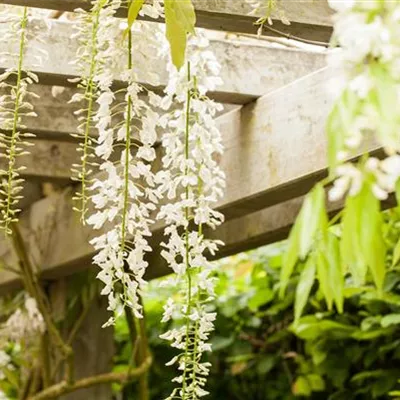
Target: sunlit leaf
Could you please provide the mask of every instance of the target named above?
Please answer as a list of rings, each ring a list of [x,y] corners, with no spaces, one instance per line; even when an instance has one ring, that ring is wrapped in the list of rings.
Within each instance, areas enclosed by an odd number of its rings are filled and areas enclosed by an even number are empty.
[[[327,227],[327,216],[325,206],[325,194],[322,184],[317,184],[311,192],[307,196],[304,202],[301,210],[289,237],[287,254],[286,252],[281,272],[280,291],[280,296],[283,296],[298,259],[305,259],[311,248],[317,234],[325,235]]]
[[[393,255],[392,266],[393,266],[397,265],[400,260],[400,238],[399,238],[393,251]]]
[[[295,321],[298,321],[301,315],[309,297],[311,290],[313,284],[315,279],[316,265],[314,257],[310,256],[308,259],[300,276],[299,282],[297,286],[296,292],[295,303]]]
[[[325,388],[325,382],[321,375],[315,374],[309,374],[308,376],[307,374],[307,379],[311,386],[313,392],[314,391],[323,391]]]
[[[386,271],[385,261],[386,257],[386,248],[383,235],[383,219],[380,207],[380,202],[374,195],[368,186],[365,185],[363,189],[360,193],[361,206],[360,213],[360,219],[358,228],[361,241],[361,247],[367,264],[371,272],[375,284],[379,292],[382,292]]]
[[[128,30],[130,29],[137,18],[138,14],[144,3],[144,0],[132,0],[128,11],[128,16],[127,20],[128,24]]]
[[[328,309],[331,310],[333,303],[333,294],[329,274],[330,268],[327,256],[330,256],[326,253],[325,248],[322,248],[317,250],[315,258],[317,270],[317,274],[320,287],[320,289],[324,297],[327,304]]]
[[[184,65],[187,39],[187,33],[194,33],[194,28],[196,20],[195,13],[191,0],[165,0],[164,4],[165,8],[166,36],[169,42],[171,51],[171,57],[174,65],[179,69]]]
[[[293,394],[297,396],[310,396],[311,392],[312,392],[311,387],[307,379],[303,376],[299,376],[294,383],[292,389]]]
[[[349,196],[346,200],[345,207],[343,213],[342,224],[341,253],[342,260],[345,266],[348,267],[356,284],[360,286],[364,283],[367,271],[367,266],[364,257],[364,250],[361,245],[360,236],[361,227],[360,224],[361,216],[360,218],[362,204],[361,193],[360,193],[355,196]]]
[[[356,327],[329,320],[321,320],[313,316],[303,316],[296,324],[292,325],[291,329],[296,335],[302,339],[307,340],[311,340],[316,339],[322,336],[329,336],[332,338],[346,338],[351,336],[357,329]]]
[[[300,214],[300,232],[299,255],[301,259],[305,258],[310,250],[314,240],[317,231],[326,228],[327,220],[325,208],[325,192],[321,184],[317,184],[306,198],[302,207]]]
[[[288,248],[285,254],[283,265],[281,269],[280,278],[280,297],[283,297],[291,275],[292,275],[293,271],[298,259],[299,250],[300,234],[300,219],[298,218],[295,223],[295,224],[290,233],[288,241]]]
[[[329,269],[329,279],[333,296],[334,301],[337,309],[339,313],[343,313],[344,295],[344,273],[340,257],[340,250],[339,241],[337,237],[333,234],[329,234],[327,242],[328,243],[327,250],[327,254]]]
[[[392,325],[399,325],[400,323],[400,314],[390,314],[386,315],[382,318],[381,323],[382,327],[385,328]]]

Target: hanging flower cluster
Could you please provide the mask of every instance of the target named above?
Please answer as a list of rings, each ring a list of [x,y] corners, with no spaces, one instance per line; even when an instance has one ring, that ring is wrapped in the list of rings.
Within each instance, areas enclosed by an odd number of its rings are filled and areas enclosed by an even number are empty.
[[[332,54],[331,63],[338,70],[342,72],[340,95],[330,116],[327,127],[329,138],[329,159],[332,173],[337,178],[330,193],[331,200],[341,199],[347,191],[351,195],[357,194],[363,186],[363,181],[369,184],[375,196],[380,200],[386,199],[393,190],[400,175],[400,116],[398,112],[400,101],[400,6],[398,2],[377,0],[365,2],[330,0],[330,6],[338,11],[335,17],[335,29],[334,36],[340,48]],[[345,161],[361,152],[362,144],[373,139],[385,149],[386,157],[381,161],[376,158],[365,158],[356,166]]]
[[[180,385],[170,395],[169,399],[198,399],[208,393],[204,388],[210,364],[201,360],[203,353],[212,350],[208,340],[216,315],[209,310],[208,304],[214,297],[214,265],[207,260],[207,254],[215,254],[221,242],[205,239],[203,227],[214,228],[222,223],[224,216],[212,208],[222,196],[226,178],[215,160],[215,156],[222,153],[221,135],[216,125],[214,117],[221,106],[206,96],[207,91],[213,90],[222,82],[218,76],[220,67],[211,51],[207,50],[208,42],[204,37],[199,36],[190,40],[188,44],[187,67],[178,71],[170,63],[169,68],[170,76],[165,98],[160,106],[172,105],[173,109],[164,120],[165,133],[162,138],[162,143],[165,154],[162,160],[164,169],[157,177],[162,192],[168,198],[168,203],[161,206],[158,218],[166,223],[165,234],[169,239],[160,245],[165,249],[161,253],[176,274],[165,283],[177,288],[177,296],[166,303],[163,321],[177,320],[181,327],[175,327],[161,336],[180,351],[167,365],[177,364],[181,374],[173,380]]]
[[[22,16],[8,11],[0,15],[0,26],[3,22],[6,29],[1,31],[2,40],[10,44],[11,52],[0,54],[0,61],[2,65],[13,65],[0,75],[0,148],[1,152],[0,157],[5,158],[5,168],[0,170],[0,228],[8,234],[12,233],[9,225],[17,220],[18,206],[23,179],[19,176],[24,167],[17,167],[17,158],[27,153],[25,148],[31,144],[26,140],[35,135],[25,132],[27,127],[23,125],[22,118],[36,116],[29,100],[35,94],[29,91],[30,84],[39,82],[37,76],[33,73],[24,69],[24,57],[28,35],[28,11],[24,6]],[[14,53],[14,48],[18,49]]]
[[[73,179],[80,181],[80,189],[75,198],[76,204],[75,210],[81,214],[81,222],[85,223],[89,205],[91,180],[91,174],[96,165],[94,150],[97,140],[93,137],[96,126],[102,133],[103,111],[101,107],[97,110],[97,101],[104,92],[103,98],[107,96],[112,99],[111,85],[113,80],[108,64],[113,64],[115,38],[119,31],[115,29],[116,25],[114,15],[116,10],[120,5],[120,1],[102,0],[94,0],[90,11],[78,10],[78,17],[76,27],[76,33],[73,38],[78,40],[80,44],[77,51],[77,58],[74,62],[80,75],[78,87],[82,89],[82,93],[75,93],[70,102],[84,102],[84,107],[76,112],[80,121],[77,134],[71,135],[79,139],[80,165],[73,165]]]
[[[95,152],[101,160],[100,169],[103,175],[95,178],[90,188],[93,192],[92,200],[96,211],[86,221],[96,229],[104,228],[107,223],[112,227],[91,241],[98,252],[93,261],[101,268],[98,278],[105,284],[102,294],[108,296],[109,308],[114,314],[106,324],[112,324],[127,305],[139,319],[142,315],[142,307],[139,300],[139,294],[145,283],[143,277],[148,263],[144,259],[146,253],[151,250],[147,240],[151,236],[150,227],[152,223],[151,214],[155,209],[160,196],[156,184],[152,164],[156,157],[154,146],[157,140],[157,128],[159,117],[153,106],[144,100],[145,90],[138,82],[137,69],[143,67],[143,62],[140,58],[141,50],[135,36],[140,34],[146,38],[147,48],[158,46],[155,30],[145,24],[137,23],[134,29],[123,36],[121,29],[119,34],[120,44],[108,47],[120,53],[112,56],[113,60],[120,60],[122,51],[127,64],[121,75],[122,79],[128,86],[113,93],[109,90],[103,92],[97,99],[99,107],[95,118],[99,136]],[[98,77],[100,81],[105,78],[112,81],[111,73],[114,63],[109,63],[109,73]],[[115,162],[115,153],[120,155]],[[158,12],[152,9],[152,13]]]
[[[23,307],[18,308],[7,320],[1,327],[0,331],[0,335],[2,338],[6,338],[10,341],[17,343],[28,338],[35,338],[39,334],[45,332],[45,326],[43,317],[39,310],[35,299],[26,295]]]
[[[272,18],[274,15],[278,17],[282,23],[286,25],[290,25],[290,21],[286,16],[285,12],[280,3],[280,0],[245,0],[245,4],[246,3],[253,9],[248,15],[264,15],[255,22],[255,25],[259,26],[257,33],[261,35],[264,27],[267,22],[269,26],[274,24]]]

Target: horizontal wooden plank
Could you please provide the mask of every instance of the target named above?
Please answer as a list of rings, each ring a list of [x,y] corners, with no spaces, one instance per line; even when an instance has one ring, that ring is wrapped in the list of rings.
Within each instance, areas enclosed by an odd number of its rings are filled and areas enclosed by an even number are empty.
[[[220,162],[227,175],[227,184],[226,195],[217,207],[224,212],[228,221],[243,217],[302,195],[322,176],[326,173],[326,140],[324,132],[324,125],[333,100],[328,93],[325,85],[335,75],[333,70],[323,69],[259,99],[255,103],[230,112],[218,118],[218,123],[221,129],[226,150]],[[71,192],[49,198],[35,204],[23,216],[23,224],[30,226],[30,231],[37,229],[29,222],[33,220],[37,226],[47,219],[48,209],[54,212],[54,228],[50,236],[52,242],[44,248],[52,249],[41,258],[41,264],[49,276],[75,270],[89,264],[94,251],[87,241],[94,235],[90,228],[81,226],[76,215],[71,210]],[[163,227],[157,224],[154,228],[155,243]],[[377,148],[372,144],[366,150],[371,151]],[[271,215],[280,212],[278,207]],[[237,224],[236,230],[243,232]]]
[[[212,40],[209,47],[215,54],[221,65],[221,77],[224,82],[223,86],[217,91],[210,93],[210,97],[221,103],[246,104],[265,94],[315,70],[325,66],[325,53],[308,52],[300,50],[272,48],[262,44],[246,44],[242,42],[223,40]],[[23,66],[38,73],[41,84],[65,86],[76,86],[67,80],[78,75],[77,67],[70,62],[75,60],[78,44],[77,40],[71,37],[74,31],[74,23],[55,20],[50,21],[33,20],[30,28],[35,34],[26,45],[26,52]],[[156,85],[149,81],[147,71],[138,70],[138,79],[147,87],[159,92],[165,87],[168,78],[165,63],[143,42],[135,55],[139,59],[146,58],[150,70],[157,72],[160,76],[160,84]],[[127,60],[121,59],[115,71],[114,78],[119,80]],[[0,42],[0,52],[15,51],[9,42]],[[38,67],[38,49],[48,55]],[[120,87],[124,83],[117,80],[116,85]],[[12,65],[0,65],[3,69]]]
[[[17,167],[24,166],[25,168],[21,173],[21,177],[30,181],[42,181],[60,183],[70,183],[71,169],[72,163],[79,163],[79,155],[76,150],[77,146],[73,143],[66,143],[55,141],[33,139],[29,141],[34,145],[28,148],[29,154],[17,158]],[[0,168],[5,170],[8,166],[8,161],[4,158],[0,158]]]
[[[87,241],[94,235],[90,228],[79,226],[79,222],[71,223],[70,209],[71,205],[62,194],[58,194],[42,200],[32,207],[30,211],[25,213],[21,223],[27,244],[33,258],[43,262],[39,266],[42,278],[51,280],[75,273],[90,267],[94,251]],[[249,215],[229,221],[216,230],[208,233],[211,237],[219,238],[225,242],[225,246],[221,247],[216,258],[220,258],[285,238],[296,216],[301,205],[302,199],[294,199],[289,201]],[[162,230],[153,231],[152,243],[154,250],[149,258],[148,279],[152,279],[166,274],[170,272],[159,253],[160,249],[158,245],[162,239]],[[0,271],[0,295],[5,293],[21,284],[17,276],[9,271]],[[15,256],[7,239],[1,238],[0,243],[0,259],[11,265],[15,266]],[[76,258],[72,261],[67,261],[66,254],[73,252]],[[53,265],[54,260],[63,258],[66,262],[57,265]],[[63,242],[59,242],[61,235],[67,235],[63,237]],[[40,232],[39,236],[34,232]]]
[[[329,42],[332,31],[332,24],[331,19],[332,11],[329,6],[327,0],[281,0],[277,10],[273,15],[273,30],[266,24],[263,35],[276,36],[287,36],[325,43]],[[219,0],[192,0],[196,10],[198,28],[199,27],[215,30],[255,34],[258,28],[253,25],[259,17],[264,15],[262,11],[253,16],[248,16],[252,9],[245,1]],[[0,0],[0,4],[7,4],[65,11],[73,11],[78,8],[90,9],[90,2],[83,0]],[[291,21],[290,25],[283,24],[279,18],[282,11],[286,18]],[[122,10],[117,14],[122,17],[126,16],[126,10]]]

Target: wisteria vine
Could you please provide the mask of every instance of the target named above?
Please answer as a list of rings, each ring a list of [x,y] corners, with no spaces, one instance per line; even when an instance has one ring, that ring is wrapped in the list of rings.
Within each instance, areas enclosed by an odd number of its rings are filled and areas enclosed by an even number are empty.
[[[11,44],[12,48],[16,47],[18,51],[0,54],[0,60],[3,65],[16,65],[8,68],[0,77],[0,88],[4,94],[0,95],[0,146],[1,152],[0,157],[5,158],[6,162],[5,168],[0,170],[0,229],[4,230],[6,234],[11,234],[10,224],[17,221],[18,203],[21,198],[20,194],[23,180],[20,176],[23,166],[17,166],[17,160],[26,153],[27,148],[30,144],[27,139],[35,135],[27,132],[22,118],[36,116],[29,99],[36,95],[29,91],[29,85],[38,82],[37,75],[24,69],[24,60],[28,31],[28,8],[24,6],[22,15],[7,12],[0,15],[1,22],[5,22],[5,30],[2,34],[2,40]]]
[[[144,88],[139,84],[134,66],[137,54],[137,42],[132,39],[133,32],[129,30],[125,35],[120,31],[119,46],[109,46],[118,53],[113,55],[113,59],[118,59],[121,49],[125,49],[126,66],[121,74],[122,79],[127,83],[127,87],[120,89],[114,93],[109,91],[102,93],[96,101],[100,104],[98,118],[99,140],[94,152],[101,158],[100,170],[104,173],[95,179],[91,188],[94,193],[92,200],[97,211],[88,218],[87,222],[96,229],[100,229],[107,223],[112,223],[112,228],[91,241],[98,252],[93,261],[102,268],[98,278],[106,285],[101,293],[109,298],[109,310],[114,313],[106,325],[113,323],[116,317],[122,313],[125,306],[130,307],[138,319],[143,315],[139,295],[145,283],[143,277],[148,264],[144,255],[151,250],[148,241],[152,222],[151,215],[159,198],[151,165],[156,156],[154,146],[157,140],[158,115],[152,106],[143,100]],[[148,46],[155,41],[154,33],[148,30]],[[117,162],[110,160],[111,155],[119,152],[119,158]],[[141,25],[141,33],[145,32],[147,28]]]
[[[186,66],[178,70],[169,58],[167,70],[169,77],[164,96],[160,96],[139,83],[138,72],[156,86],[154,71],[142,59],[145,55],[139,46],[146,39],[146,53],[149,49],[164,58],[168,44],[159,26],[137,22],[129,29],[114,17],[116,9],[131,5],[119,0],[94,0],[90,11],[79,10],[75,39],[80,43],[75,63],[80,77],[75,79],[81,92],[74,95],[71,102],[80,104],[82,108],[76,112],[79,120],[78,133],[74,135],[79,141],[80,164],[72,166],[74,178],[80,182],[80,188],[74,199],[82,221],[101,233],[91,241],[97,252],[93,260],[100,268],[98,277],[104,284],[102,294],[108,297],[109,309],[113,314],[105,326],[113,324],[126,306],[131,309],[136,318],[141,318],[143,313],[140,296],[146,283],[144,277],[147,265],[146,254],[152,251],[150,244],[151,228],[156,219],[164,223],[166,240],[162,245],[162,255],[174,273],[169,282],[177,287],[179,294],[175,302],[171,298],[166,305],[163,322],[173,318],[180,326],[161,335],[181,352],[168,364],[177,364],[181,374],[173,380],[179,384],[169,398],[197,399],[207,394],[205,386],[210,364],[203,360],[203,353],[211,350],[209,338],[216,315],[209,307],[214,295],[214,267],[207,257],[216,253],[221,241],[206,239],[207,230],[219,226],[223,221],[223,215],[213,209],[222,197],[225,185],[225,177],[216,160],[223,150],[221,135],[215,123],[215,116],[222,106],[207,98],[207,92],[214,90],[221,82],[219,77],[220,67],[208,46],[208,40],[202,35],[189,37]],[[37,78],[28,71],[25,79],[22,69],[27,18],[27,8],[19,22],[20,48],[17,70],[10,69],[2,78],[17,75],[17,88],[5,82],[3,87],[10,88],[14,109],[11,140],[2,135],[3,143],[10,143],[9,158],[14,172],[8,174],[14,181],[10,195],[2,219],[8,224],[15,220],[9,206],[14,205],[18,170],[14,168],[16,152],[20,147],[19,138],[24,136],[18,132],[22,116],[32,115],[23,111],[30,106],[23,100],[27,85]],[[154,18],[164,17],[161,2],[155,1],[153,5],[144,4],[140,12]],[[162,159],[162,166],[156,172],[154,163],[158,154]],[[116,80],[126,85],[115,89]],[[10,99],[1,97],[2,105]],[[3,106],[5,114],[11,112]],[[159,139],[162,145],[156,150]]]
[[[175,327],[161,336],[181,352],[171,360],[167,365],[177,364],[180,375],[173,380],[180,385],[171,394],[169,399],[198,399],[208,393],[204,388],[210,364],[202,360],[203,353],[212,349],[208,341],[216,314],[209,309],[209,304],[215,295],[214,290],[215,280],[213,276],[214,265],[207,260],[207,253],[214,255],[221,243],[217,240],[208,240],[205,236],[204,227],[214,228],[222,223],[223,216],[212,208],[224,194],[225,178],[214,157],[222,152],[221,135],[215,123],[214,117],[221,106],[209,99],[206,95],[207,91],[214,90],[220,82],[219,73],[220,67],[212,53],[207,50],[208,40],[201,36],[190,39],[186,67],[178,71],[170,64],[170,82],[166,89],[167,96],[176,107],[166,125],[166,131],[161,141],[165,152],[163,160],[164,171],[159,176],[162,191],[170,202],[161,206],[158,218],[165,221],[168,240],[162,244],[163,250],[161,254],[176,274],[164,283],[179,289],[179,296],[175,301],[171,298],[165,306],[164,323],[172,318],[180,321],[180,327]]]
[[[80,213],[82,223],[86,222],[89,205],[90,196],[91,176],[94,169],[97,165],[95,161],[95,144],[97,140],[94,136],[94,129],[101,113],[101,109],[96,112],[96,103],[102,93],[111,93],[112,78],[106,71],[106,65],[111,62],[110,55],[110,45],[112,44],[114,20],[113,16],[119,3],[106,0],[97,0],[92,3],[91,11],[79,10],[76,28],[76,33],[73,38],[78,40],[80,44],[77,51],[77,59],[75,63],[80,76],[78,86],[83,93],[75,93],[70,102],[83,102],[85,107],[75,112],[81,122],[78,127],[78,132],[71,135],[79,140],[78,151],[80,155],[80,164],[72,166],[72,178],[80,182],[79,191],[73,199],[76,203],[75,210]]]

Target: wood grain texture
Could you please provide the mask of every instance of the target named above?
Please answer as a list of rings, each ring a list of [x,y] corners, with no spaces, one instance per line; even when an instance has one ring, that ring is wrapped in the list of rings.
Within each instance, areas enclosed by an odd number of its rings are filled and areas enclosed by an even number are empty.
[[[279,11],[273,15],[273,28],[287,35],[296,36],[303,39],[324,42],[329,42],[332,32],[332,26],[331,17],[333,13],[328,4],[327,0],[281,0],[278,8],[283,11],[286,18],[292,22],[289,26],[281,23]],[[196,10],[197,21],[196,26],[214,30],[256,34],[257,30],[253,23],[263,15],[262,11],[253,16],[248,15],[252,8],[246,2],[234,0],[192,0]],[[77,8],[90,9],[90,2],[83,0],[0,0],[0,4],[7,4],[73,12]],[[279,36],[281,35],[266,28],[262,33],[271,36]],[[126,17],[126,10],[121,10],[117,16]]]
[[[320,68],[325,65],[325,53],[308,52],[300,50],[289,50],[270,47],[262,43],[258,44],[247,44],[238,41],[214,40],[210,42],[210,48],[216,56],[221,65],[221,77],[224,83],[217,91],[210,93],[210,97],[219,102],[237,104],[246,104],[267,93],[279,87]],[[38,74],[42,84],[65,86],[76,86],[67,80],[79,75],[77,67],[71,62],[76,59],[76,53],[78,46],[78,41],[70,36],[74,33],[74,23],[70,22],[54,20],[33,20],[29,26],[30,34],[24,61],[24,68],[34,71]],[[159,84],[151,81],[149,74],[141,69],[137,69],[138,80],[145,86],[160,92],[166,85],[168,78],[165,62],[143,43],[139,42],[139,50],[135,53],[134,58],[138,65],[152,65],[151,70],[160,76]],[[121,58],[114,72],[117,86],[123,86],[123,82],[119,80],[126,64],[126,60]],[[18,50],[12,47],[10,43],[0,41],[0,52],[10,52]],[[38,49],[49,56],[44,58],[40,64],[37,59]],[[4,69],[12,65],[0,65]]]
[[[283,214],[270,221],[276,221],[288,214],[287,208],[276,208],[269,214],[269,207],[277,205],[284,207],[281,203],[297,197],[307,191],[313,183],[326,173],[326,142],[324,130],[324,124],[333,100],[327,93],[325,85],[334,74],[330,69],[322,69],[287,86],[262,97],[253,104],[234,110],[218,119],[226,149],[225,153],[219,161],[227,176],[226,196],[218,203],[218,208],[224,212],[228,221],[235,220],[266,209],[267,215]],[[35,237],[27,233],[45,229],[39,228],[49,220],[52,220],[51,233],[45,235],[47,243],[40,245],[45,251],[36,256],[47,277],[54,277],[73,272],[90,264],[93,251],[88,242],[96,233],[88,227],[82,227],[76,214],[72,211],[71,200],[73,189],[61,194],[57,194],[34,204],[22,217],[21,224],[26,227],[27,239],[32,241],[30,247],[33,253],[37,245]],[[241,243],[251,240],[240,235],[246,231],[237,228],[227,228],[231,233],[223,234],[228,237],[238,235],[237,248],[242,248]],[[153,231],[153,245],[156,250],[161,239],[162,224],[155,224]],[[290,224],[294,217],[291,213],[285,223],[277,222],[277,231]],[[274,237],[274,223],[271,222],[267,237]],[[151,275],[159,268],[155,265],[149,269]]]

